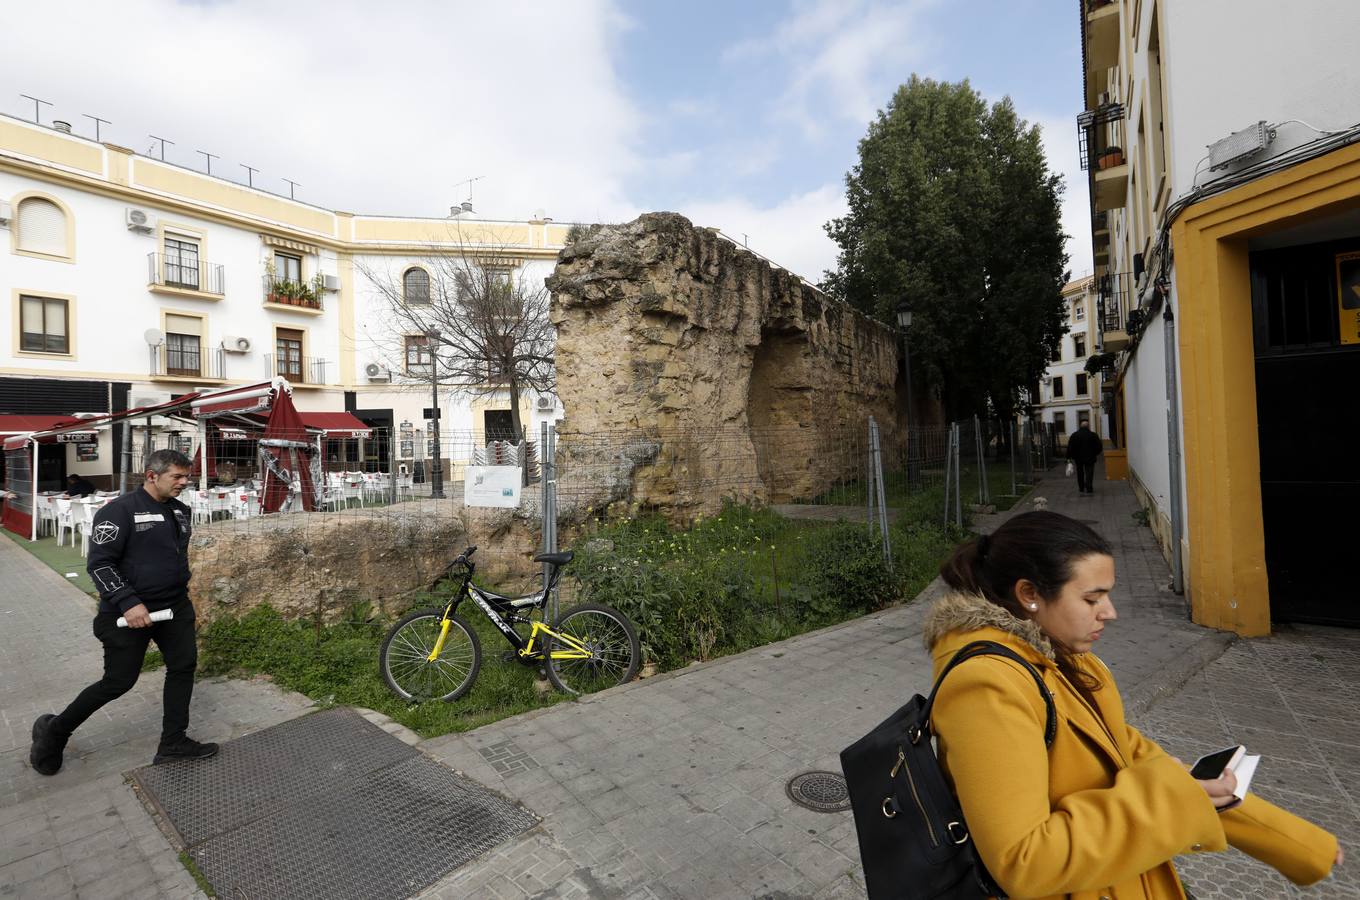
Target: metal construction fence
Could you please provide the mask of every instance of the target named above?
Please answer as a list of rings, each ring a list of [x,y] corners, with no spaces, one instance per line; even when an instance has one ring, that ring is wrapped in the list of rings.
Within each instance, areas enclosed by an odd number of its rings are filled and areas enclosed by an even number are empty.
[[[310,434],[312,495],[306,499],[300,478],[289,485],[279,511],[263,513],[265,459],[258,436],[226,428],[210,430],[205,447],[199,432],[133,428],[125,457],[128,489],[137,488],[149,453],[169,446],[196,460],[192,483],[180,497],[193,510],[197,570],[226,604],[257,590],[287,613],[334,621],[350,605],[371,603],[390,612],[412,585],[427,585],[477,534],[479,571],[508,590],[533,589],[533,552],[611,541],[621,555],[650,546],[668,566],[685,554],[712,559],[713,570],[752,585],[776,610],[806,593],[842,543],[851,548],[871,540],[889,569],[898,564],[912,524],[963,527],[968,509],[1019,495],[1051,465],[1056,454],[1052,427],[972,419],[941,425],[893,427],[868,420],[827,428],[784,426],[590,432],[544,426],[521,441],[488,441],[477,431],[447,431],[414,440],[408,431]],[[484,466],[512,475],[510,499],[482,509]]]

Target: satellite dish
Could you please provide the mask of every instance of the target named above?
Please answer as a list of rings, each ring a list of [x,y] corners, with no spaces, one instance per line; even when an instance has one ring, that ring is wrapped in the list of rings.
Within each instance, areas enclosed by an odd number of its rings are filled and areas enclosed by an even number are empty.
[[[164,337],[161,331],[152,327],[144,332],[144,339],[150,347],[157,347],[163,342]]]

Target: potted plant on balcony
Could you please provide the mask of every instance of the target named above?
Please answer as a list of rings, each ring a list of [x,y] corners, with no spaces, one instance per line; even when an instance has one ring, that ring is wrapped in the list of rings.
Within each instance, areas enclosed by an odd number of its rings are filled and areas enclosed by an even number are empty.
[[[1110,145],[1102,150],[1098,158],[1098,166],[1100,170],[1112,168],[1123,164],[1124,160],[1122,149],[1119,145]]]

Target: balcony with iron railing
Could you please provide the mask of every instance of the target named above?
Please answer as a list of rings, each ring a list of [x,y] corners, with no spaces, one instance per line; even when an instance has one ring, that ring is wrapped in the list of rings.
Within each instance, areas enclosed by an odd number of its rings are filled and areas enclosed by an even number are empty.
[[[321,297],[322,293],[321,286],[316,280],[300,282],[286,280],[267,273],[263,278],[264,302],[265,307],[315,315],[321,314],[323,310]]]
[[[327,359],[276,353],[264,355],[267,377],[272,378],[277,376],[287,379],[293,386],[321,386],[327,384]]]
[[[148,286],[150,290],[163,293],[209,295],[215,299],[225,294],[225,282],[224,265],[200,261],[194,257],[152,252],[148,254]]]
[[[1096,266],[1108,266],[1111,243],[1109,216],[1108,212],[1100,212],[1093,215],[1092,220],[1092,235],[1093,261]]]
[[[1121,28],[1121,5],[1119,0],[1086,0],[1084,29],[1086,44],[1086,63],[1088,72],[1101,71],[1117,65],[1119,57]]]
[[[225,380],[224,351],[220,348],[204,348],[201,343],[172,345],[167,342],[149,348],[149,374],[152,379],[178,381],[193,381],[197,382]]]
[[[1125,348],[1130,341],[1126,326],[1126,315],[1134,285],[1133,273],[1107,273],[1097,276],[1097,315],[1100,326],[1102,349],[1106,352],[1116,352]]]
[[[1100,213],[1124,207],[1127,197],[1129,170],[1124,149],[1124,124],[1125,112],[1122,104],[1112,103],[1082,112],[1077,119],[1079,138],[1079,153],[1081,168],[1091,172],[1091,188],[1094,212]]]

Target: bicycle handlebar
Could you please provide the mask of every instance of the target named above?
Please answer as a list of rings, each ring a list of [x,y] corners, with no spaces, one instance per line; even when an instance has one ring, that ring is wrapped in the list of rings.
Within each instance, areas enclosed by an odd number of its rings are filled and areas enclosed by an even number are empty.
[[[453,562],[453,564],[466,563],[470,562],[470,557],[475,553],[478,548],[475,544],[465,549]]]

